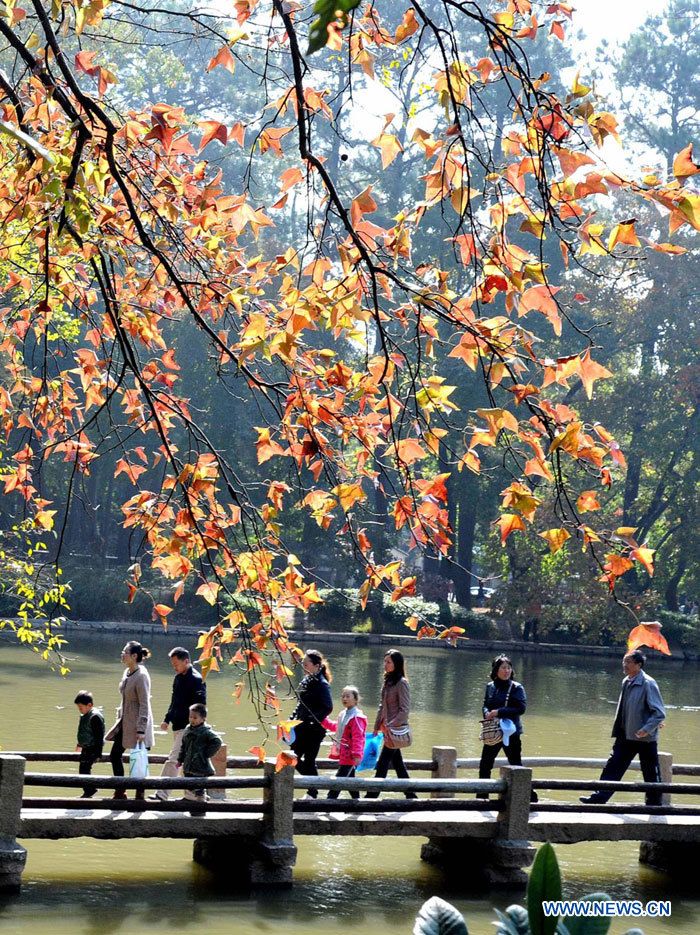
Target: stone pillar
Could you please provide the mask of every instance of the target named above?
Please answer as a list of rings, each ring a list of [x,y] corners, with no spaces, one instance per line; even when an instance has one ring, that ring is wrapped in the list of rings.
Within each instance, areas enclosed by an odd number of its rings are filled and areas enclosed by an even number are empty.
[[[266,807],[263,836],[255,848],[255,858],[251,864],[251,883],[278,886],[288,886],[292,884],[293,876],[293,867],[296,861],[297,849],[293,842],[293,813],[294,769],[288,766],[277,772],[274,764],[266,763],[264,769],[270,784],[264,789],[263,800]]]
[[[676,877],[683,879],[688,866],[696,866],[700,857],[700,845],[695,845],[682,842],[672,844],[665,842],[642,841],[640,844],[639,861],[655,868],[669,873]],[[671,753],[658,752],[660,782],[665,783],[672,783],[673,776],[672,771],[673,759]],[[663,806],[671,805],[671,793],[662,793],[661,802]]]
[[[434,746],[432,749],[432,758],[437,767],[432,771],[432,779],[457,779],[457,752],[456,748],[444,746]],[[454,793],[450,791],[442,792],[436,791],[430,794],[430,798],[454,798]]]
[[[672,767],[673,765],[673,757],[671,753],[663,752],[658,753],[660,779],[662,783],[672,783],[673,779]],[[663,793],[661,804],[665,806],[671,805],[671,793]]]
[[[448,867],[455,858],[455,844],[459,845],[461,839],[448,839],[440,837],[429,837],[427,843],[421,846],[421,859],[426,862],[440,866]],[[457,778],[457,748],[441,746],[433,746],[432,751],[432,759],[436,763],[431,775],[433,779],[444,778]],[[430,798],[454,798],[454,793],[449,791],[441,792],[435,791],[430,793]]]
[[[216,776],[225,777],[227,768],[227,745],[223,743],[219,750],[211,759],[212,764],[214,768]],[[209,799],[216,801],[226,800],[226,789],[213,789],[208,792]]]
[[[20,889],[22,872],[26,863],[26,850],[15,842],[19,827],[24,781],[25,761],[23,757],[12,755],[0,755],[0,893],[16,892]]]
[[[532,770],[526,767],[509,766],[500,768],[500,777],[506,781],[507,787],[503,797],[504,804],[498,818],[498,837],[488,843],[484,857],[483,876],[486,882],[493,885],[523,887],[527,884],[527,876],[523,869],[531,864],[535,854],[535,849],[527,840],[530,809]]]
[[[700,861],[700,844],[696,841],[686,841],[681,840],[672,842],[660,842],[647,841],[641,842],[639,860],[643,863],[669,874],[675,882],[686,884],[690,883],[697,884],[697,868]]]

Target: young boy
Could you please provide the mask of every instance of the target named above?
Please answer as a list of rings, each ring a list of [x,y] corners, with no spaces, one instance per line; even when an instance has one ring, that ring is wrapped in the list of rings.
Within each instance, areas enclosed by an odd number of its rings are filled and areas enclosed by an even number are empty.
[[[101,756],[103,748],[105,724],[103,714],[99,711],[94,709],[94,702],[93,695],[86,691],[80,691],[74,701],[78,709],[80,716],[77,734],[77,741],[76,752],[80,752],[79,769],[79,774],[90,775],[94,763]],[[97,790],[84,787],[81,798],[90,798],[94,796]]]
[[[185,777],[193,777],[212,776],[215,772],[210,759],[220,748],[222,744],[221,739],[206,722],[207,708],[203,703],[195,703],[189,707],[189,725],[184,732],[177,766],[182,768]],[[187,789],[185,793],[185,798],[194,799],[201,802],[207,800],[203,789]]]

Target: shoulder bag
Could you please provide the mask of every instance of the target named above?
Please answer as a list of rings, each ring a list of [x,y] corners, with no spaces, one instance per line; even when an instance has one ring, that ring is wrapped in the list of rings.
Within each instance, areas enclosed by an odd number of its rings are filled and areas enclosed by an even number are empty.
[[[500,720],[497,718],[485,719],[480,721],[481,725],[479,739],[485,745],[489,746],[498,744],[503,742],[503,732],[500,726]],[[507,707],[512,687],[512,679],[506,697],[505,703],[502,707]]]

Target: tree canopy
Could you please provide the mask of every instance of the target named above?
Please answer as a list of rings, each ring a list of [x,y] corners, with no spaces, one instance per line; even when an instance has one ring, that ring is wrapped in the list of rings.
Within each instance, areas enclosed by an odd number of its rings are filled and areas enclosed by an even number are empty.
[[[653,572],[653,549],[633,525],[599,514],[601,501],[624,482],[625,457],[615,433],[601,423],[590,400],[612,371],[601,362],[601,325],[586,313],[585,277],[621,277],[631,264],[684,252],[672,236],[700,228],[700,198],[687,183],[698,172],[689,139],[673,156],[670,174],[621,175],[606,164],[607,142],[618,137],[618,121],[579,74],[562,90],[546,63],[570,26],[572,8],[566,3],[355,2],[236,0],[233,17],[184,6],[101,0],[45,3],[7,4],[0,20],[2,49],[0,151],[0,281],[5,303],[0,312],[0,417],[6,442],[0,477],[18,523],[15,562],[31,577],[33,536],[55,530],[51,557],[58,566],[68,517],[85,484],[106,464],[119,488],[123,524],[130,536],[129,598],[140,592],[145,565],[173,584],[171,601],[153,600],[153,615],[164,623],[187,588],[225,612],[202,644],[205,669],[218,668],[222,645],[232,645],[232,661],[257,679],[266,702],[274,706],[274,677],[288,677],[281,659],[290,647],[282,611],[318,602],[316,573],[288,545],[294,516],[347,543],[360,571],[362,600],[384,588],[395,602],[415,592],[415,581],[381,544],[388,523],[411,545],[438,555],[454,554],[449,494],[464,478],[498,466],[507,478],[496,523],[502,544],[546,514],[549,525],[538,533],[552,554],[579,544],[609,589],[636,565]],[[213,382],[241,431],[234,451],[226,447],[204,389]],[[373,95],[396,104],[369,134],[361,106]],[[52,579],[46,594],[23,609],[26,634],[40,601],[50,614],[61,593]],[[151,99],[142,69],[143,49],[158,64],[159,100]],[[177,93],[186,72],[196,95]]]

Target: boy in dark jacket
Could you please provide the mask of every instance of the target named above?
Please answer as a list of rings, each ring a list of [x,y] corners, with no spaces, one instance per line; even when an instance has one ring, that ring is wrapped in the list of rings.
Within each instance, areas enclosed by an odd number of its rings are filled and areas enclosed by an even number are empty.
[[[90,775],[94,763],[101,756],[103,748],[105,727],[104,718],[101,712],[94,709],[94,700],[91,692],[82,691],[77,694],[74,700],[80,714],[80,718],[78,727],[76,752],[80,752],[79,771],[80,775]],[[94,796],[97,790],[84,787],[81,798],[90,798]]]
[[[215,771],[210,759],[220,749],[222,742],[220,738],[206,722],[207,710],[205,704],[197,703],[190,706],[189,711],[189,725],[184,732],[177,766],[182,768],[185,777],[204,777],[213,775]],[[185,793],[185,798],[204,801],[206,797],[203,789],[188,790]]]

